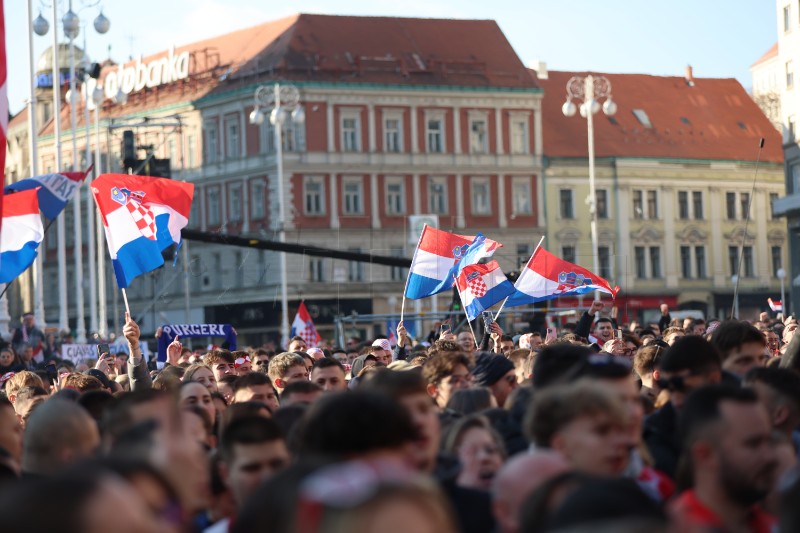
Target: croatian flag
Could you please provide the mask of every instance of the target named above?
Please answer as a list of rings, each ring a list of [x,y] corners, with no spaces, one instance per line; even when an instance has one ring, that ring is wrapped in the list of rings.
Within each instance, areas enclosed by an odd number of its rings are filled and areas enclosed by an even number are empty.
[[[558,258],[541,247],[538,247],[521,273],[515,285],[517,292],[508,298],[505,305],[509,307],[519,306],[552,299],[562,296],[572,296],[585,294],[596,290],[610,294],[614,299],[620,287],[611,288],[610,283],[586,269]]]
[[[73,172],[55,173],[27,178],[11,184],[5,187],[5,193],[24,191],[38,188],[39,207],[46,218],[52,220],[56,218],[66,206],[69,201],[80,187],[85,178],[92,169],[91,165],[86,172]]]
[[[454,234],[425,225],[413,257],[406,286],[405,296],[410,299],[419,299],[443,292],[452,288],[454,284],[454,278],[458,273],[458,266],[476,263],[482,258],[490,256],[502,245],[479,234],[475,237]]]
[[[120,174],[103,174],[91,183],[92,193],[102,217],[110,254],[119,288],[127,288],[134,278],[162,266],[164,262],[161,252],[173,244],[181,245],[181,229],[187,225],[194,191],[193,184],[161,178]]]
[[[33,262],[37,255],[37,249],[43,238],[44,230],[40,214],[36,190],[22,192],[7,196],[2,215],[2,232],[0,232],[0,283],[9,283],[27,269]]]
[[[782,301],[774,301],[770,298],[768,298],[768,303],[772,311],[778,313],[782,313],[783,311],[783,306]]]
[[[314,347],[318,345],[321,340],[321,337],[317,331],[305,305],[303,300],[301,301],[292,325],[291,332],[291,336],[300,336],[306,343],[310,347]]]
[[[457,279],[457,286],[468,320],[474,320],[484,311],[515,292],[514,285],[507,279],[496,260],[483,264],[476,264],[465,266],[461,271]]]

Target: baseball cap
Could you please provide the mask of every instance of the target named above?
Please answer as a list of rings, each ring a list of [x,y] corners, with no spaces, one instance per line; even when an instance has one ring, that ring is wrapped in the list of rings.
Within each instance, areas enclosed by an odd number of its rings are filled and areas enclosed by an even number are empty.
[[[379,347],[387,351],[391,351],[391,347],[390,342],[386,339],[376,339],[372,344],[373,347]]]

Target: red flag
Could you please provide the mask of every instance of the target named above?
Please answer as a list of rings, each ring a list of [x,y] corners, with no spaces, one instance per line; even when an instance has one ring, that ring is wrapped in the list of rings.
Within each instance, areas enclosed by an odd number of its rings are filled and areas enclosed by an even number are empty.
[[[291,336],[299,336],[304,339],[308,347],[312,347],[317,346],[322,339],[315,327],[312,319],[303,301],[301,301],[291,328]]]
[[[9,111],[9,106],[7,92],[7,78],[6,41],[6,34],[3,5],[0,5],[0,148],[0,168],[3,172],[4,184],[5,182],[5,163],[7,140],[7,131]],[[2,217],[3,192],[0,186],[0,217]]]

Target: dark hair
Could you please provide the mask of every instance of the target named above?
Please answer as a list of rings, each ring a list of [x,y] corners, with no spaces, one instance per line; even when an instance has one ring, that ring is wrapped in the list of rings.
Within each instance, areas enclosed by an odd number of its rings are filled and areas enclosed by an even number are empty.
[[[351,392],[341,392],[324,395],[310,407],[299,431],[300,447],[303,453],[311,455],[328,455],[341,458],[380,450],[393,449],[417,439],[418,431],[414,425],[407,409],[386,395],[356,390]]]
[[[506,334],[505,334],[500,337],[500,342],[509,342],[509,341],[513,343],[514,341],[513,336]]]
[[[693,373],[702,373],[721,369],[721,360],[717,348],[702,337],[693,335],[679,338],[673,345],[666,349],[658,365],[659,370],[665,372],[678,372],[684,370],[689,370]]]
[[[711,337],[711,343],[716,347],[720,354],[720,360],[724,361],[734,349],[748,343],[758,343],[766,347],[766,340],[764,334],[749,323],[733,320],[729,320],[721,323],[714,331]]]
[[[306,412],[308,411],[309,406],[304,403],[298,403],[279,408],[273,415],[273,419],[281,429],[286,437],[287,447],[293,451],[297,449],[297,429]]]
[[[93,390],[85,392],[76,402],[85,409],[95,421],[99,423],[103,418],[106,411],[112,407],[116,400],[112,394],[104,390]]]
[[[222,431],[219,449],[223,461],[230,464],[234,458],[234,449],[235,445],[240,444],[248,445],[253,444],[259,444],[283,439],[283,433],[277,423],[269,418],[258,416],[249,416],[231,421]]]
[[[723,402],[728,401],[743,404],[754,404],[758,402],[757,396],[752,389],[736,387],[728,385],[712,385],[702,387],[689,394],[681,410],[678,427],[682,445],[686,449],[692,444],[701,430],[705,429],[722,418],[720,406]]]
[[[232,386],[234,394],[240,390],[252,387],[264,385],[268,385],[272,388],[272,383],[270,379],[266,374],[259,372],[252,371],[240,376],[239,376]]]
[[[567,471],[548,479],[526,497],[520,509],[519,530],[528,533],[538,533],[546,531],[548,523],[556,509],[555,494],[562,491],[574,492],[578,488],[593,478],[589,475],[574,471]]]
[[[457,351],[439,351],[426,360],[423,366],[422,375],[429,384],[436,384],[453,373],[458,365],[462,365],[469,370],[471,365],[469,358],[461,352]]]
[[[537,356],[534,364],[532,384],[537,389],[562,382],[574,367],[582,366],[593,352],[589,347],[563,342],[549,344],[542,349]]]
[[[616,380],[631,376],[632,367],[627,359],[603,353],[597,353],[589,356],[584,364],[574,377],[586,377],[596,379]]]
[[[265,410],[269,412],[269,406],[259,401],[246,401],[231,404],[222,414],[219,426],[221,432],[234,421],[237,420],[254,416],[262,416],[261,412]]]
[[[792,410],[796,413],[800,412],[800,376],[795,371],[784,368],[774,368],[758,367],[750,370],[745,377],[745,383],[752,383],[756,382],[761,383],[768,387],[785,400],[791,403]]]
[[[427,384],[421,373],[417,370],[399,371],[394,371],[387,368],[381,368],[364,376],[363,380],[359,384],[359,390],[385,394],[395,399],[414,394],[427,394]]]
[[[654,371],[658,365],[660,357],[665,353],[666,349],[659,345],[655,345],[651,343],[638,349],[634,357],[634,370],[640,377]]]
[[[228,374],[230,375],[226,375],[222,376],[217,382],[219,386],[219,384],[224,384],[229,385],[233,388],[237,380],[238,382],[239,376],[235,375],[232,375]]]
[[[281,398],[284,400],[294,394],[307,394],[317,392],[322,392],[323,389],[318,385],[310,381],[296,381],[288,383],[281,394]]]
[[[315,361],[313,366],[312,371],[317,368],[322,369],[333,367],[337,367],[343,372],[341,373],[346,373],[343,365],[337,360],[331,357],[324,357]]]
[[[153,389],[137,389],[137,390],[125,393],[120,396],[116,400],[105,413],[102,422],[102,426],[114,441],[134,425],[133,412],[134,408],[140,405],[170,397],[170,395],[164,391]]]
[[[594,328],[598,327],[601,323],[607,322],[611,324],[613,328],[613,322],[610,318],[606,317],[598,317],[594,324]]]
[[[480,412],[491,407],[492,391],[487,387],[472,387],[467,389],[461,389],[454,391],[448,402],[446,407],[462,415],[468,415]]]

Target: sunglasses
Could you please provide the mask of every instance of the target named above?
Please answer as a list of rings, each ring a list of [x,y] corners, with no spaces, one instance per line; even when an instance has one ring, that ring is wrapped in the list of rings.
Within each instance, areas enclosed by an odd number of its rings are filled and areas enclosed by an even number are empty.
[[[662,390],[668,390],[672,392],[686,392],[686,386],[685,382],[684,377],[680,376],[674,376],[667,378],[661,378],[655,381]]]

